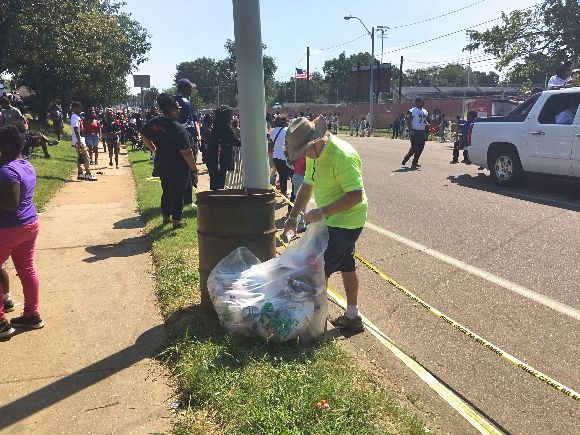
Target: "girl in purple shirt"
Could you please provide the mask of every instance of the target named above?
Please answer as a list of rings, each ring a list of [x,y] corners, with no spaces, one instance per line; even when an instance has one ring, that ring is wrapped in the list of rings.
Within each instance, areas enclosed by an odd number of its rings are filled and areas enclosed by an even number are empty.
[[[32,200],[36,182],[36,174],[32,165],[22,158],[21,152],[24,146],[24,139],[17,128],[13,126],[0,128],[0,265],[11,257],[22,284],[24,296],[24,311],[22,315],[11,319],[9,324],[5,318],[3,307],[0,303],[0,338],[7,337],[15,332],[14,327],[21,327],[31,329],[41,329],[44,325],[38,313],[39,293],[39,283],[33,261],[35,249],[35,243],[39,229],[36,210]]]

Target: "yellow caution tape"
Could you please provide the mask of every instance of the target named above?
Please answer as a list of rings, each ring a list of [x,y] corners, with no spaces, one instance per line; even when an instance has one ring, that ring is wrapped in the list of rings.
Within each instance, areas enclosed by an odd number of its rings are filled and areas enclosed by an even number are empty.
[[[160,178],[158,177],[152,177],[154,176],[145,178],[146,181],[161,182]]]
[[[451,390],[434,377],[427,369],[407,354],[401,349],[387,336],[367,318],[361,314],[361,317],[367,330],[374,336],[401,361],[416,374],[433,390],[482,434],[490,435],[503,434],[495,426],[471,406]],[[345,310],[346,308],[346,301],[340,296],[329,286],[327,289],[329,299]],[[284,247],[289,246],[277,233],[276,237]]]
[[[381,278],[386,281],[399,290],[408,297],[425,308],[432,314],[440,318],[460,332],[467,336],[477,343],[501,357],[513,365],[519,368],[562,393],[572,398],[577,401],[580,401],[580,394],[572,389],[555,380],[496,346],[487,340],[481,337],[424,301],[401,285],[396,281],[369,261],[356,252],[355,257],[363,264]],[[281,192],[272,187],[275,192],[282,197],[283,201],[293,205]]]

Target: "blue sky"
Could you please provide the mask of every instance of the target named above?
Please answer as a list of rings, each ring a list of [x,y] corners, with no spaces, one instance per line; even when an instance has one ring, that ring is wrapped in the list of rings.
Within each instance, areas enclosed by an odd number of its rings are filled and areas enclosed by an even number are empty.
[[[373,26],[387,26],[393,28],[385,32],[383,62],[399,63],[401,54],[405,58],[404,69],[415,69],[454,61],[467,62],[467,53],[461,52],[467,41],[465,31],[427,43],[397,51],[401,48],[469,27],[479,30],[491,27],[501,21],[477,25],[501,16],[502,11],[507,12],[536,4],[538,0],[474,0],[470,2],[451,0],[445,2],[416,0],[412,3],[405,1],[367,0],[363,2],[340,0],[311,1],[297,0],[283,2],[276,0],[261,0],[262,41],[267,45],[266,53],[274,57],[278,67],[276,77],[282,80],[293,74],[294,68],[306,68],[306,46],[311,48],[310,68],[322,72],[323,61],[337,57],[343,50],[348,54],[371,50],[370,38],[361,24],[355,20],[344,21],[346,15],[358,16],[369,29]],[[225,57],[224,44],[227,38],[234,39],[231,0],[196,1],[184,0],[125,0],[127,5],[123,8],[145,27],[151,36],[152,47],[147,62],[141,65],[136,73],[151,75],[151,85],[162,90],[172,85],[176,64],[204,56],[220,59]],[[482,52],[473,52],[473,70],[493,70],[493,60]],[[410,26],[405,25],[439,16],[470,5],[474,5],[441,18]],[[375,53],[378,60],[382,57],[380,33],[375,40]]]

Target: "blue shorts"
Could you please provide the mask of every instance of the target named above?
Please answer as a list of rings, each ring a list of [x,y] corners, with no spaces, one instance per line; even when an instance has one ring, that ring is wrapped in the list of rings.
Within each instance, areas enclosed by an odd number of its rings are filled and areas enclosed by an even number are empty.
[[[99,147],[99,135],[95,134],[87,134],[85,137],[85,141],[87,146],[92,148]]]

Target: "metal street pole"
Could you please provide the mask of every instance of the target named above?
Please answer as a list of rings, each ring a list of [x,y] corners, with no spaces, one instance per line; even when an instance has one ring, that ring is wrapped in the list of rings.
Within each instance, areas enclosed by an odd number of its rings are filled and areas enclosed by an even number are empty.
[[[261,29],[260,10],[259,0],[232,0],[233,8],[236,62],[238,91],[239,97],[240,125],[242,145],[241,149],[243,166],[243,186],[246,188],[269,189],[269,167],[266,138],[266,115],[264,81]]]
[[[471,63],[471,55],[472,51],[470,47],[469,54],[468,62],[467,75],[467,87],[470,87]],[[462,115],[465,119],[466,111],[466,93],[465,90],[463,94],[462,105]],[[467,35],[469,39],[469,43],[471,44],[472,36],[475,31],[470,29],[466,30],[466,35]]]
[[[371,132],[372,133],[374,125],[374,86],[373,73],[375,61],[374,52],[374,27],[372,27],[371,36],[372,51],[371,53],[370,88],[370,111],[369,132],[369,136]]]
[[[371,38],[372,49],[371,52],[370,76],[369,95],[369,100],[370,116],[369,124],[370,126],[369,131],[372,132],[374,124],[373,122],[374,112],[373,104],[374,98],[374,85],[373,80],[374,58],[374,26],[371,32],[364,23],[359,17],[353,16],[345,16],[343,20],[357,19],[363,26]]]

